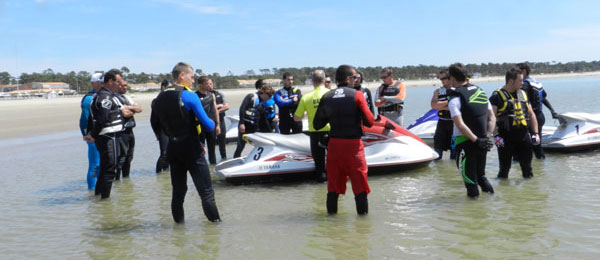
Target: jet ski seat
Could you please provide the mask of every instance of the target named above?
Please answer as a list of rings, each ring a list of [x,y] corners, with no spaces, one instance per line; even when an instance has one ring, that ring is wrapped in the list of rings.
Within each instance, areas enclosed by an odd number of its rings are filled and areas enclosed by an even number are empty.
[[[270,145],[282,147],[285,147],[304,152],[310,155],[311,154],[310,145],[310,140],[309,136],[303,133],[287,135],[283,135],[278,133],[255,133],[247,135],[247,138],[258,145]]]

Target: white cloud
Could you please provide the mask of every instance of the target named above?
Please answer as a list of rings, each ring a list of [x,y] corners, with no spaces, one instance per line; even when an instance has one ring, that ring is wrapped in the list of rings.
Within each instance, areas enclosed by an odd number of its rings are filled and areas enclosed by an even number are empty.
[[[228,14],[229,12],[228,8],[224,6],[210,5],[204,5],[196,1],[184,0],[155,0],[154,2],[173,5],[196,13],[205,14]]]

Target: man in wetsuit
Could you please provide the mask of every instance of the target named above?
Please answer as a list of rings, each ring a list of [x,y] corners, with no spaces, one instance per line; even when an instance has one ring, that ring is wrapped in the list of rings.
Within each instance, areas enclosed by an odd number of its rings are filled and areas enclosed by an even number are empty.
[[[153,104],[152,113],[156,113],[160,124],[169,136],[169,144],[167,148],[167,157],[170,165],[172,189],[172,198],[171,207],[173,218],[176,223],[184,222],[184,211],[183,204],[187,189],[187,172],[189,171],[197,191],[200,195],[205,216],[212,222],[221,222],[214,196],[209,169],[204,154],[204,150],[198,137],[199,133],[197,126],[198,122],[205,130],[213,131],[215,124],[207,115],[198,96],[188,88],[194,83],[194,70],[188,63],[180,62],[172,69],[172,75],[175,80],[173,86],[160,93]]]
[[[219,146],[219,150],[221,158],[221,162],[227,159],[226,148],[226,131],[227,131],[225,123],[225,111],[229,110],[229,106],[225,99],[224,95],[220,92],[214,89],[214,84],[210,84],[211,89],[210,91],[214,94],[217,107],[217,111],[219,115],[220,128],[220,132],[217,136],[217,142]]]
[[[431,108],[436,109],[439,118],[434,136],[434,150],[439,154],[438,160],[442,158],[443,151],[447,150],[451,150],[450,159],[455,159],[454,152],[451,146],[452,138],[453,124],[448,107],[448,95],[452,88],[449,81],[449,77],[448,68],[439,72],[439,78],[443,85],[434,91],[431,101]]]
[[[215,95],[211,91],[213,83],[211,79],[207,76],[202,76],[197,79],[198,88],[200,88],[196,92],[202,103],[204,109],[208,116],[216,125],[213,131],[207,131],[206,129],[202,129],[200,136],[200,141],[203,145],[206,141],[206,146],[208,151],[209,163],[212,164],[216,164],[216,157],[215,148],[217,135],[219,135],[221,130],[220,125],[220,119],[219,114],[217,108]]]
[[[168,137],[166,134],[165,130],[161,127],[157,113],[151,113],[151,117],[150,120],[152,129],[159,143],[160,154],[156,164],[156,173],[159,173],[169,168],[169,162],[168,164],[166,153],[167,153]],[[161,84],[161,92],[168,88],[170,85],[168,80],[163,80]],[[153,106],[156,99],[152,100],[152,106]]]
[[[288,72],[284,72],[282,77],[283,83],[283,88],[276,91],[274,96],[275,102],[279,109],[279,129],[281,134],[293,134],[302,132],[302,122],[296,122],[293,118],[293,114],[296,110],[298,103],[302,96],[300,89],[292,86],[293,82],[293,76]]]
[[[95,143],[100,154],[100,173],[96,184],[95,195],[101,195],[102,200],[108,198],[110,195],[112,183],[115,179],[117,173],[119,153],[119,140],[120,134],[123,130],[123,116],[129,117],[134,114],[128,107],[124,107],[116,94],[123,83],[124,82],[120,71],[113,69],[103,75],[104,81],[104,85],[96,94],[93,99],[91,107],[91,113],[93,121],[93,129],[91,133],[91,138]]]
[[[312,83],[314,87],[313,91],[303,96],[294,115],[294,119],[297,121],[301,121],[304,116],[305,112],[308,114],[309,132],[311,153],[315,164],[315,179],[319,182],[323,182],[327,180],[327,177],[325,169],[325,145],[327,142],[328,134],[330,127],[328,124],[324,127],[320,129],[315,129],[313,125],[314,116],[319,105],[321,97],[328,91],[323,84],[325,80],[325,72],[322,70],[315,70],[312,74]]]
[[[325,79],[325,83],[324,84],[325,88],[330,89],[331,89],[331,84],[332,82],[331,77],[327,76]]]
[[[243,100],[240,106],[239,113],[240,121],[238,127],[238,136],[236,149],[234,153],[234,158],[240,157],[245,145],[244,135],[256,132],[273,132],[274,126],[278,119],[275,112],[275,102],[273,99],[273,90],[263,79],[259,79],[255,83],[256,92],[248,94]]]
[[[88,128],[91,122],[90,113],[90,106],[94,95],[99,91],[102,86],[102,73],[94,73],[91,78],[91,84],[92,88],[82,99],[81,104],[81,108],[82,112],[80,118],[80,128],[84,141],[86,141],[88,148],[88,162],[89,164],[87,174],[87,182],[89,190],[94,190],[96,185],[97,177],[99,173],[100,161],[100,155],[96,147],[95,143],[89,140],[91,129]]]
[[[119,142],[120,146],[119,159],[119,165],[115,179],[119,181],[121,174],[124,179],[129,177],[131,162],[133,158],[135,143],[135,137],[132,129],[136,126],[135,120],[133,115],[127,117],[123,116],[124,130],[120,133]],[[141,106],[133,101],[133,100],[130,96],[126,95],[127,91],[127,85],[126,81],[123,81],[116,96],[120,100],[124,107],[128,107],[128,109],[134,113],[141,113],[142,111]]]
[[[533,150],[537,159],[545,159],[545,157],[541,144],[542,139],[541,138],[542,129],[545,122],[545,117],[542,108],[543,108],[542,104],[546,106],[551,112],[552,118],[558,118],[559,114],[555,111],[550,103],[546,97],[547,95],[541,83],[530,77],[531,67],[526,63],[520,63],[516,65],[522,70],[523,74],[523,82],[522,89],[527,93],[528,99],[536,117],[537,121],[537,125],[538,129],[536,129],[535,133],[539,133],[540,140],[539,144],[534,144]],[[530,132],[533,134],[534,132]]]
[[[493,145],[490,139],[492,135],[495,124],[495,118],[490,104],[484,91],[477,86],[473,85],[468,82],[468,72],[461,63],[455,63],[449,67],[450,83],[456,90],[452,92],[448,106],[451,117],[455,125],[454,134],[456,141],[457,166],[460,171],[467,190],[467,195],[471,198],[477,198],[479,194],[478,184],[483,192],[494,193],[493,188],[485,176],[486,155]]]
[[[363,79],[363,75],[359,70],[358,73],[360,77],[358,81],[355,81],[354,89],[363,93],[365,99],[368,105],[368,107],[372,114],[375,114],[375,112],[372,98],[370,90],[368,88],[362,87]]]
[[[364,96],[353,88],[358,78],[358,74],[352,66],[342,65],[337,68],[336,75],[337,88],[326,93],[321,99],[313,121],[314,129],[322,129],[328,122],[331,128],[329,134],[328,151],[326,161],[326,168],[328,181],[327,210],[329,214],[336,214],[339,194],[345,194],[347,180],[350,179],[355,197],[356,207],[358,215],[364,215],[368,213],[368,204],[367,195],[370,191],[367,179],[368,168],[366,162],[361,138],[363,134],[362,125],[371,126],[374,122],[373,116],[369,110]]]
[[[375,105],[378,109],[378,113],[385,116],[399,125],[402,126],[403,120],[403,111],[404,101],[406,94],[406,89],[402,82],[394,80],[392,70],[391,68],[385,68],[381,71],[380,76],[383,81],[383,84],[377,88],[375,96]]]
[[[489,100],[497,119],[497,124],[498,134],[495,138],[495,143],[498,149],[499,169],[498,178],[504,179],[508,178],[513,156],[519,161],[521,168],[523,178],[529,178],[533,177],[531,164],[532,156],[532,144],[539,144],[540,139],[539,137],[536,116],[528,101],[528,97],[524,90],[520,89],[523,82],[523,76],[520,69],[518,67],[508,70],[505,77],[506,83],[504,86],[494,91]]]

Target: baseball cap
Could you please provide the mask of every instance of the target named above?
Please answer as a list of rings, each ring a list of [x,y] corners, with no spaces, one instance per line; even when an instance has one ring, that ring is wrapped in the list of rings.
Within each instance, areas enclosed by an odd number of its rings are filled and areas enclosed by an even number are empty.
[[[103,82],[103,74],[101,73],[94,73],[91,78],[91,81],[89,82]]]

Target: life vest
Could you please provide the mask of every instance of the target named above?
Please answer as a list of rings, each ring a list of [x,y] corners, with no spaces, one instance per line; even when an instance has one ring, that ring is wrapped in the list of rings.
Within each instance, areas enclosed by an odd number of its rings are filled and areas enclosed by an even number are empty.
[[[379,93],[378,92],[379,97],[390,96],[395,96],[399,94],[401,90],[400,87],[401,82],[400,81],[396,81],[393,85],[384,85],[378,89]],[[402,111],[403,107],[403,104],[399,103],[392,103],[388,102],[381,106],[378,110],[380,115],[383,112],[395,112]]]
[[[123,122],[121,113],[121,109],[123,105],[117,96],[112,92],[105,88],[101,88],[96,94],[93,98],[91,107],[90,112],[93,121],[92,123],[94,129],[98,129],[98,135],[102,135],[111,134],[123,131]],[[108,117],[106,118],[106,122],[98,122],[93,114],[98,114],[99,109],[109,109]]]
[[[173,86],[166,89],[159,94],[153,103],[152,110],[157,112],[160,121],[167,135],[171,137],[182,137],[193,136],[199,134],[196,127],[198,124],[194,114],[186,109],[181,99],[181,95],[184,89],[182,86]]]
[[[499,106],[496,114],[497,120],[497,125],[499,128],[499,130],[506,131],[513,129],[527,128],[528,113],[528,109],[527,105],[528,101],[526,93],[522,89],[518,89],[516,94],[516,98],[505,89],[500,88],[496,90],[503,103],[502,102],[502,106]]]
[[[196,91],[196,93],[200,99],[205,112],[206,112],[207,116],[216,122],[215,113],[215,108],[213,105],[213,93],[211,92],[207,92],[206,94],[202,94],[200,91]]]
[[[210,91],[215,95],[215,100],[217,105],[226,103],[225,102],[225,99],[223,95],[219,91],[213,90],[214,91]],[[220,112],[219,114],[224,116],[225,114],[224,110],[223,112]]]
[[[542,83],[536,81],[535,79],[531,78],[527,78],[523,80],[524,82],[523,87],[526,92],[529,99],[530,104],[533,110],[533,111],[537,113],[542,111],[542,102],[544,98],[544,92]]]
[[[252,95],[251,102],[252,105],[247,108],[244,112],[242,120],[247,123],[254,125],[256,124],[256,109],[259,103],[260,103],[259,98],[257,93],[253,93]]]
[[[467,127],[478,137],[486,137],[487,133],[488,105],[488,100],[484,91],[480,88],[478,86],[469,84],[464,86],[459,87],[450,93],[450,98],[460,98],[461,104],[461,110],[462,118]]]
[[[438,101],[448,101],[449,97],[448,92],[450,91],[445,88],[446,87],[441,86],[438,90]],[[444,120],[451,120],[451,116],[449,110],[438,110],[437,112],[439,119]]]
[[[129,118],[123,118],[123,125],[125,129],[131,131],[132,128],[136,126],[136,123],[134,118],[133,116]],[[133,101],[131,99],[124,95],[118,94],[116,94],[116,97],[120,100],[122,104],[127,105],[132,105],[133,103]]]

